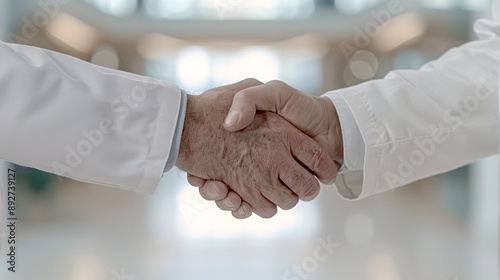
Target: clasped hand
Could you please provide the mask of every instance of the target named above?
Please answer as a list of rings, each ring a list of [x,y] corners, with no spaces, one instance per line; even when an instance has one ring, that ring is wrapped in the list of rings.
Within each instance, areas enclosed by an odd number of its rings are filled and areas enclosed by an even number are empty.
[[[186,115],[177,165],[182,170],[187,172],[190,184],[200,187],[200,193],[206,200],[214,200],[221,209],[231,211],[236,218],[247,218],[253,212],[264,218],[269,218],[277,214],[277,207],[286,210],[293,208],[300,200],[311,200],[318,195],[320,187],[317,179],[324,183],[331,183],[335,180],[339,167],[334,160],[342,158],[342,139],[335,109],[330,100],[307,95],[296,90],[281,82],[276,81],[265,84],[253,79],[248,79],[235,84],[210,90],[199,96],[188,96]]]

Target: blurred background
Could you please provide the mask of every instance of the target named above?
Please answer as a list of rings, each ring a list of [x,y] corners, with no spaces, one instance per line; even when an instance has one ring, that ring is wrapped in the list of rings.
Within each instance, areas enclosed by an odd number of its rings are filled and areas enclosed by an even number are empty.
[[[103,280],[183,280],[206,279],[228,280],[309,279],[381,280],[430,279],[438,280],[497,279],[498,197],[499,157],[493,157],[463,168],[357,202],[346,202],[338,196],[334,186],[324,186],[317,200],[305,203],[290,211],[281,211],[270,221],[256,217],[239,221],[202,200],[196,189],[189,186],[183,173],[175,169],[166,174],[155,195],[146,196],[59,178],[42,172],[17,166],[17,190],[18,210],[17,247],[18,265],[16,274],[6,270],[6,241],[4,237],[0,266],[0,279]],[[278,78],[308,93],[316,95],[382,77],[392,69],[417,69],[426,62],[437,58],[447,50],[475,38],[472,31],[474,21],[490,12],[490,0],[109,0],[0,0],[0,38],[5,41],[36,46],[68,54],[101,66],[154,77],[178,84],[190,93],[200,93],[210,88],[253,77],[265,82]],[[2,194],[4,224],[6,191],[3,187]],[[4,183],[7,163],[3,163],[0,172]]]

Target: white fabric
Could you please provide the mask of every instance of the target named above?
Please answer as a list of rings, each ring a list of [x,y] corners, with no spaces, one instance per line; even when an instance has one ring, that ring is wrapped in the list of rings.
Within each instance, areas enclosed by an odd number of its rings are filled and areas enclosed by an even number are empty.
[[[177,123],[181,101],[181,91],[177,86],[149,78],[104,68],[61,54],[37,48],[0,42],[0,56],[2,60],[0,67],[0,158],[18,164],[69,177],[77,180],[144,193],[152,193],[158,185],[163,173],[169,154]]]
[[[347,153],[344,158],[340,173],[357,170],[362,170],[364,165],[365,145],[360,131],[353,114],[345,101],[340,95],[334,93],[329,96],[333,103],[337,111],[341,125],[343,142],[343,149]]]
[[[395,71],[388,74],[384,79],[367,82],[357,86],[327,93],[336,106],[341,97],[347,105],[338,107],[340,117],[344,142],[344,162],[351,163],[363,162],[363,170],[352,170],[345,163],[335,183],[340,194],[346,199],[359,199],[407,184],[417,180],[453,169],[499,152],[499,120],[498,104],[500,56],[500,0],[495,0],[492,5],[493,19],[483,19],[476,22],[475,29],[479,39],[449,51],[439,59],[427,64],[418,71]],[[360,134],[354,129],[345,129],[352,124],[349,115],[353,117],[358,126]],[[361,146],[353,147],[351,143],[361,143],[365,145],[364,158],[360,159]],[[359,141],[359,134],[364,139]]]

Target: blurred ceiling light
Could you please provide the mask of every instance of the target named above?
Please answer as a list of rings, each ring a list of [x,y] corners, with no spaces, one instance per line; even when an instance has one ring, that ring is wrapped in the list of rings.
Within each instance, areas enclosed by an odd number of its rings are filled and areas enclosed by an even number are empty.
[[[120,62],[118,54],[116,48],[110,45],[103,45],[96,49],[92,55],[90,62],[97,65],[108,68],[113,69],[118,69]]]
[[[145,12],[154,17],[181,19],[213,19],[217,20],[232,19],[261,20],[281,19],[304,18],[312,15],[315,9],[315,0],[253,0],[251,1],[237,0],[145,0]]]
[[[199,47],[189,47],[182,50],[177,57],[177,63],[176,72],[180,87],[187,89],[198,88],[198,89],[208,87],[211,76],[211,60],[209,52],[205,48]]]
[[[390,23],[390,24],[382,28],[380,34],[374,38],[374,50],[381,52],[390,52],[404,45],[410,44],[421,38],[424,34],[427,28],[425,21],[419,14],[412,12],[396,16]]]
[[[145,0],[143,1],[145,11],[150,15],[154,17],[167,18],[182,18],[187,16],[193,12],[193,6],[194,0]]]
[[[235,41],[211,41],[200,43],[205,47],[217,50],[232,50],[244,48],[251,44],[258,45],[272,49],[278,49],[283,50],[287,49],[291,50],[295,53],[303,51],[314,56],[310,58],[321,58],[329,52],[330,48],[329,43],[320,36],[313,34],[305,34],[282,41],[265,43],[261,42]],[[140,39],[137,45],[137,49],[141,56],[147,59],[152,59],[161,60],[165,58],[165,55],[169,55],[173,53],[177,53],[178,49],[186,47],[196,43],[192,41],[184,40],[157,33],[152,33],[144,36]]]
[[[90,53],[95,47],[98,41],[98,34],[95,29],[77,18],[65,13],[60,13],[47,25],[47,32],[54,41],[64,47],[69,47],[77,51],[84,53]]]
[[[138,42],[137,49],[141,56],[148,61],[149,67],[164,68],[177,75],[169,74],[168,81],[176,83],[180,82],[180,73],[184,78],[184,83],[189,79],[194,79],[193,74],[198,75],[192,71],[201,71],[204,67],[206,59],[202,59],[202,65],[193,62],[196,67],[188,66],[183,70],[176,67],[180,59],[179,50],[185,50],[194,44],[202,46],[209,54],[210,65],[208,83],[210,84],[205,87],[231,83],[250,77],[256,78],[265,81],[276,79],[285,79],[299,81],[304,84],[316,84],[317,80],[311,79],[303,80],[304,75],[316,75],[312,73],[321,68],[319,61],[329,52],[329,44],[318,35],[308,34],[277,42],[220,41],[195,42],[178,39],[161,34],[147,34]],[[198,87],[191,82],[187,86],[191,87]]]
[[[228,63],[227,59],[220,60],[214,71],[214,78],[216,83],[224,83],[237,81],[252,77],[261,81],[266,82],[271,80],[280,79],[280,63],[278,54],[270,48],[262,47],[250,47],[242,50],[234,55],[229,63]]]
[[[128,16],[137,10],[138,4],[138,0],[85,0],[92,4],[101,11],[107,14],[118,17]]]
[[[247,19],[275,19],[279,17],[281,13],[280,9],[287,5],[282,0],[258,0],[248,1],[238,0],[234,1],[208,0],[200,0],[200,8],[205,12],[207,16],[216,16],[220,19],[238,19],[242,18]]]
[[[378,0],[336,0],[335,3],[335,7],[341,12],[347,14],[355,14],[360,13],[369,9],[382,1]]]

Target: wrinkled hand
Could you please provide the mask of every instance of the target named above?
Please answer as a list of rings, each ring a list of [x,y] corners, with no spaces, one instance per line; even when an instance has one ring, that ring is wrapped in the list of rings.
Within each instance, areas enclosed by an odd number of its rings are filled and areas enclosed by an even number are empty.
[[[188,178],[192,184],[193,180],[216,180],[231,186],[232,192],[227,197],[239,197],[245,202],[235,203],[234,216],[239,217],[239,213],[253,211],[261,217],[268,218],[276,214],[277,210],[276,206],[286,210],[295,206],[299,199],[306,200],[312,199],[319,193],[319,183],[311,172],[324,181],[334,181],[338,167],[320,145],[276,114],[261,112],[252,117],[253,121],[244,129],[236,132],[227,131],[222,124],[232,102],[235,92],[262,84],[255,80],[246,80],[236,84],[211,90],[199,96],[188,96],[186,115],[177,165],[180,169],[192,175]],[[204,198],[210,197],[201,192]]]
[[[268,83],[245,89],[236,94],[230,110],[224,123],[225,128],[229,131],[238,131],[249,125],[253,120],[257,110],[275,112],[284,118],[296,127],[319,143],[332,159],[339,160],[343,159],[343,147],[341,130],[336,110],[332,102],[326,97],[316,97],[299,91],[280,81],[273,81]],[[245,218],[250,216],[255,209],[246,203],[245,199],[232,192],[226,184],[215,180],[208,181],[190,174],[187,178],[191,185],[200,187],[200,192],[206,200],[215,200],[218,207],[224,210],[233,211],[233,215],[238,218]]]

